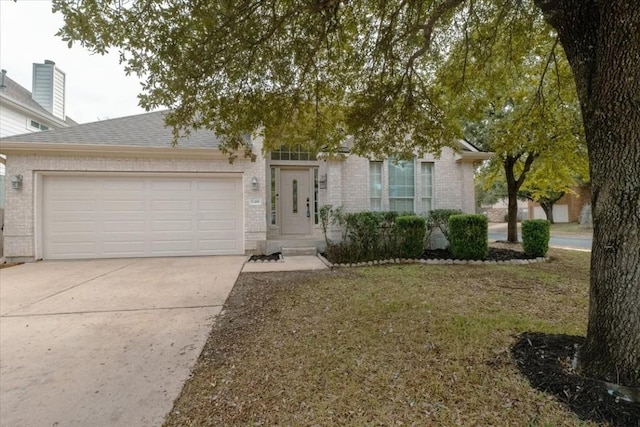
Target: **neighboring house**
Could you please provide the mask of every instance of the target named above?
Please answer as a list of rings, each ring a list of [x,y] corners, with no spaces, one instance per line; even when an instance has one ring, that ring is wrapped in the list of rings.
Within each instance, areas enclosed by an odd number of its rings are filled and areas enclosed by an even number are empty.
[[[33,63],[32,91],[31,92],[10,78],[3,68],[0,75],[0,138],[30,132],[38,132],[44,130],[62,128],[77,124],[73,120],[66,116],[65,105],[65,90],[66,78],[65,73],[55,66],[54,62],[47,60],[41,64]],[[2,220],[6,187],[5,178],[5,158],[0,155],[0,225]],[[0,255],[2,255],[2,242],[0,236]]]
[[[0,137],[4,137],[38,131],[62,128],[77,124],[66,115],[65,95],[66,75],[52,61],[46,60],[43,64],[33,63],[32,93],[23,87],[8,76],[5,69],[0,76]]]
[[[348,212],[367,210],[410,210],[420,213],[437,208],[455,208],[474,213],[474,164],[491,156],[461,141],[458,153],[446,148],[438,158],[428,155],[400,165],[388,160],[372,161],[349,153],[348,146],[337,156],[317,155],[299,150],[286,148],[263,154],[261,137],[250,140],[257,158],[254,162],[239,157],[233,164],[217,148],[220,142],[212,132],[195,131],[172,147],[172,130],[164,126],[164,112],[154,112],[33,134],[10,137],[0,140],[0,151],[7,156],[7,172],[10,177],[23,175],[21,188],[9,188],[6,201],[5,256],[15,260],[205,255],[275,252],[287,247],[320,245],[323,240],[318,215],[319,208],[326,204],[341,206]]]
[[[497,223],[507,222],[508,206],[508,199],[502,199],[491,205],[485,204],[480,205],[480,212],[487,216],[488,222]],[[517,209],[518,213],[517,215],[518,221],[529,219],[528,207],[528,203],[529,202],[517,199]]]
[[[553,218],[555,223],[561,223],[578,222],[584,205],[591,204],[591,188],[589,184],[577,186],[572,189],[572,192],[568,192],[553,205]],[[529,217],[533,219],[546,219],[546,215],[541,206],[537,203],[530,201],[528,203]]]

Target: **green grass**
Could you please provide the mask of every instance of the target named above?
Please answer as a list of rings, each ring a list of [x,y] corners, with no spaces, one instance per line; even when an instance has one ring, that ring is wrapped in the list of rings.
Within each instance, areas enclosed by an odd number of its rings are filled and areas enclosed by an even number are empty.
[[[166,426],[234,426],[275,425],[330,426],[393,425],[562,426],[587,425],[550,397],[531,388],[512,363],[508,349],[523,330],[584,335],[587,315],[589,254],[552,250],[550,263],[511,266],[417,265],[395,265],[342,270],[336,272],[242,275],[226,305],[226,313],[217,324],[191,378],[167,420]]]

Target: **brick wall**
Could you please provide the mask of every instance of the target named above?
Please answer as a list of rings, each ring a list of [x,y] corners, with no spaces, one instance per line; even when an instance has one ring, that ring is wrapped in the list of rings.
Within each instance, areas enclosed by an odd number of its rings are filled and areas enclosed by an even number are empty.
[[[451,149],[444,149],[439,159],[429,154],[417,159],[415,166],[415,207],[419,213],[423,193],[420,162],[433,162],[433,209],[443,208],[460,209],[468,213],[475,213],[474,168],[472,163],[457,162],[457,157]],[[369,160],[358,156],[348,156],[345,160],[335,159],[327,161],[328,189],[323,203],[343,206],[346,212],[357,212],[371,209],[369,191]],[[382,200],[383,210],[389,210],[388,177],[388,161],[384,160],[382,170]]]

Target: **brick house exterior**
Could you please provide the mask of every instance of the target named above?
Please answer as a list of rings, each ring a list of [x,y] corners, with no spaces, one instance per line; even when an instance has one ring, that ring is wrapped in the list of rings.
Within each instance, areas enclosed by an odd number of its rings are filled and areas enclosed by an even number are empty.
[[[425,209],[452,208],[474,213],[474,164],[491,156],[463,142],[457,151],[445,148],[439,157],[428,155],[415,159],[401,168],[387,159],[376,162],[344,152],[336,156],[285,152],[263,153],[261,136],[250,137],[256,161],[239,158],[232,163],[218,150],[219,140],[210,132],[196,131],[173,147],[171,130],[164,126],[164,112],[155,112],[50,131],[0,139],[0,151],[7,156],[7,176],[23,176],[19,189],[6,184],[5,255],[9,260],[20,260],[232,254],[273,252],[295,243],[320,246],[323,240],[317,214],[320,207],[327,204],[343,207],[344,211],[390,210],[399,203],[423,214]]]
[[[554,218],[555,222],[579,222],[583,207],[587,204],[591,204],[591,188],[589,184],[574,187],[571,192],[565,193],[554,205]],[[530,201],[528,203],[529,218],[536,219],[546,219],[544,212],[538,203]]]

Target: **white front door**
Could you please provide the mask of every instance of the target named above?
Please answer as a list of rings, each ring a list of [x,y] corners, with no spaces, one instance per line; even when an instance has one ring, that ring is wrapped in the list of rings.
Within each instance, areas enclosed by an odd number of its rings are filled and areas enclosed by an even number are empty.
[[[312,202],[311,198],[310,177],[310,172],[308,169],[304,170],[293,170],[281,169],[280,174],[280,189],[281,215],[281,234],[310,234],[311,230]]]

